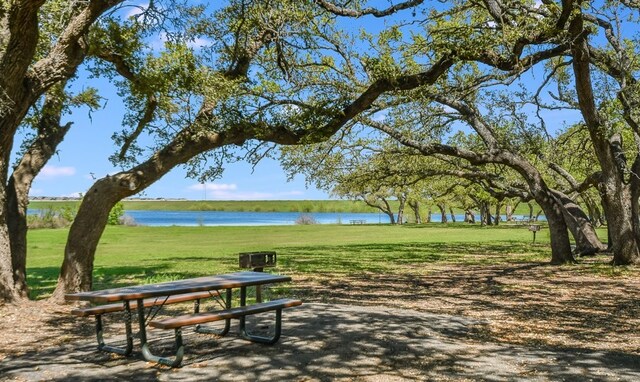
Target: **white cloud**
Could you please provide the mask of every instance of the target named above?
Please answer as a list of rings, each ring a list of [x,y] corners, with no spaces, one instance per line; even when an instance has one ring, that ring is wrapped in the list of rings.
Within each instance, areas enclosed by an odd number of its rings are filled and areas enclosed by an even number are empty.
[[[43,196],[44,194],[44,190],[39,188],[31,188],[29,192],[29,196]]]
[[[226,184],[208,183],[205,184],[196,184],[189,187],[189,190],[196,191],[204,191],[202,190],[217,192],[221,192],[232,191],[237,189],[237,184]]]
[[[76,174],[76,169],[73,167],[60,167],[56,166],[46,165],[39,173],[40,176],[46,178],[52,178],[72,176]]]
[[[212,41],[205,38],[196,37],[193,41],[188,41],[187,46],[193,49],[199,49],[208,46],[212,44]]]
[[[124,14],[125,19],[132,18],[130,17],[135,17],[141,14],[147,10],[149,6],[149,3],[144,3],[140,4],[131,6],[131,9],[127,12]]]

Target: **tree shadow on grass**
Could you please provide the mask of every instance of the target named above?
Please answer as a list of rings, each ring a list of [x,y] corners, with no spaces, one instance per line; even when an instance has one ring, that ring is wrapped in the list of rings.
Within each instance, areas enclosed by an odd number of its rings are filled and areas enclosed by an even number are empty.
[[[331,272],[355,273],[362,272],[386,272],[393,269],[404,270],[409,265],[417,268],[439,263],[453,263],[470,265],[504,263],[516,263],[536,261],[545,262],[548,255],[548,246],[533,246],[519,242],[502,242],[500,243],[429,243],[375,244],[308,246],[278,248],[278,263],[281,268],[302,272],[316,273]]]

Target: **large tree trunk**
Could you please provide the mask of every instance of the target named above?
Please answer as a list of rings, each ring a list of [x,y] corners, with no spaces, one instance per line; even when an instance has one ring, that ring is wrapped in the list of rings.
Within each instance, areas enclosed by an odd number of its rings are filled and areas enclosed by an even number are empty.
[[[572,61],[579,104],[582,115],[589,132],[592,143],[602,171],[603,205],[608,224],[612,242],[613,264],[632,264],[640,262],[640,239],[638,235],[638,219],[637,210],[633,209],[632,190],[625,180],[626,161],[620,149],[619,137],[611,137],[607,135],[610,130],[606,125],[597,107],[591,78],[590,55],[583,23],[582,15],[578,14],[571,21],[569,31],[573,41],[571,48]]]
[[[421,203],[416,200],[409,200],[408,203],[409,206],[413,212],[416,225],[417,224],[422,224],[422,218],[420,212],[420,204]]]
[[[480,220],[481,226],[491,226],[492,222],[492,220],[490,210],[490,206],[488,202],[480,200],[478,203],[478,206],[480,214]]]
[[[553,189],[553,192],[562,204],[562,211],[566,224],[575,240],[576,246],[574,253],[580,255],[591,255],[606,250],[606,246],[599,239],[595,230],[588,217],[581,208],[566,195]]]
[[[92,290],[92,276],[95,252],[101,236],[107,224],[109,213],[115,204],[129,193],[127,185],[127,174],[120,173],[116,175],[98,180],[89,190],[81,202],[78,212],[70,229],[65,249],[63,262],[57,286],[51,299],[60,302],[64,301],[64,294],[75,292]]]
[[[516,203],[515,206],[512,206],[511,203],[507,203],[505,208],[506,220],[507,222],[511,222],[515,219],[513,219],[513,215],[519,203]]]
[[[502,204],[501,200],[496,203],[495,217],[494,222],[495,220],[495,225],[498,226],[501,220],[501,215],[500,215]]]
[[[27,211],[29,200],[28,196],[34,179],[56,151],[57,147],[63,140],[72,123],[60,126],[61,115],[64,104],[64,83],[54,87],[47,95],[41,111],[41,117],[37,127],[38,135],[28,149],[23,155],[9,180],[8,187],[8,223],[11,247],[14,284],[21,297],[28,297],[28,289],[26,279],[27,237],[28,228],[27,223]]]
[[[436,204],[436,205],[440,211],[441,217],[441,223],[447,223],[448,221],[447,213],[445,204],[440,202]]]
[[[550,232],[550,241],[552,253],[551,264],[563,264],[575,261],[572,255],[569,238],[568,229],[562,211],[561,203],[549,189],[545,187],[537,188],[537,192],[533,193],[535,199],[542,209],[547,219]]]
[[[465,216],[464,221],[467,223],[475,224],[475,214],[470,209],[466,209],[468,210],[465,210]]]
[[[45,0],[3,2],[0,18],[0,156],[0,233],[0,301],[11,301],[23,298],[26,294],[25,274],[26,260],[24,253],[26,244],[21,237],[26,233],[21,209],[24,187],[18,183],[8,184],[9,162],[16,130],[25,117],[30,107],[34,105],[43,93],[56,84],[71,77],[84,59],[86,44],[82,41],[91,26],[102,13],[123,0],[90,1],[80,5],[60,34],[56,36],[55,42],[45,57],[36,62],[34,59],[39,37],[39,28],[38,13]],[[19,252],[12,254],[14,249]]]
[[[0,212],[0,302],[10,302],[20,299],[20,294],[13,281],[13,271],[10,236],[7,221],[8,217],[7,214],[8,210],[7,199],[4,187],[0,188]],[[5,166],[2,159],[0,159],[0,167]]]
[[[22,298],[21,287],[14,284],[13,263],[9,222],[11,218],[9,214],[9,194],[6,188],[10,166],[10,154],[12,150],[15,132],[26,113],[34,98],[29,96],[29,89],[24,80],[36,49],[38,38],[38,25],[37,12],[44,0],[28,2],[13,2],[13,4],[2,4],[3,11],[0,15],[0,33],[2,37],[0,53],[0,301],[10,302]]]
[[[362,200],[369,206],[375,208],[379,210],[387,216],[388,216],[390,225],[396,224],[395,216],[393,211],[391,210],[391,206],[385,198],[379,198],[379,200],[372,201],[365,196]]]
[[[397,197],[399,202],[398,212],[397,217],[397,224],[399,224],[400,225],[404,223],[404,213],[407,197],[406,199],[406,195],[401,195]]]

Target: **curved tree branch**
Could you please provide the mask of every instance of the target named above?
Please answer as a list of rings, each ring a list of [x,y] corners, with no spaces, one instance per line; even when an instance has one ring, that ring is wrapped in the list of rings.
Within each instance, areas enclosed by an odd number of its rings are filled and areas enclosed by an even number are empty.
[[[424,0],[409,0],[389,7],[385,9],[379,9],[371,7],[362,9],[361,10],[339,6],[336,5],[332,2],[325,0],[314,0],[315,3],[327,11],[338,16],[344,16],[358,18],[364,16],[370,15],[378,18],[388,16],[402,10],[418,6],[424,2]]]

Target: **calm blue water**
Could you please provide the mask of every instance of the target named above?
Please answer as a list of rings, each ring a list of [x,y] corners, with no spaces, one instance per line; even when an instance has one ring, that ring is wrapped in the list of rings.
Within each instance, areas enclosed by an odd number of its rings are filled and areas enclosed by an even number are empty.
[[[125,215],[132,217],[137,225],[154,226],[197,226],[201,225],[208,226],[231,226],[254,225],[293,225],[303,214],[299,212],[239,212],[217,211],[182,211],[126,210]],[[384,223],[388,222],[387,217],[373,213],[304,213],[304,215],[312,216],[318,224],[350,224],[350,220],[364,220],[367,224]]]
[[[311,216],[319,224],[350,224],[350,220],[360,220],[368,224],[389,224],[389,219],[385,214],[379,213],[330,213],[270,212],[239,212],[217,211],[175,211],[153,210],[126,210],[125,216],[132,218],[136,225],[151,226],[240,226],[263,225],[293,225],[303,215]],[[432,222],[441,222],[440,214],[432,214]],[[464,215],[456,215],[456,221],[461,223],[464,219]],[[29,209],[28,214],[40,214],[38,209]],[[525,216],[514,215],[516,219],[521,219]],[[503,222],[507,218],[503,216]],[[540,220],[544,220],[543,215]]]
[[[255,225],[293,225],[303,215],[311,216],[318,224],[350,224],[350,220],[363,220],[367,224],[389,224],[389,219],[385,214],[371,213],[311,213],[289,212],[239,212],[217,211],[176,211],[140,210],[127,210],[124,214],[133,218],[137,225],[154,226],[232,226]],[[440,214],[432,214],[432,222],[441,222]],[[456,221],[460,222],[464,220],[464,215],[456,215]],[[520,220],[523,216],[514,216]]]

